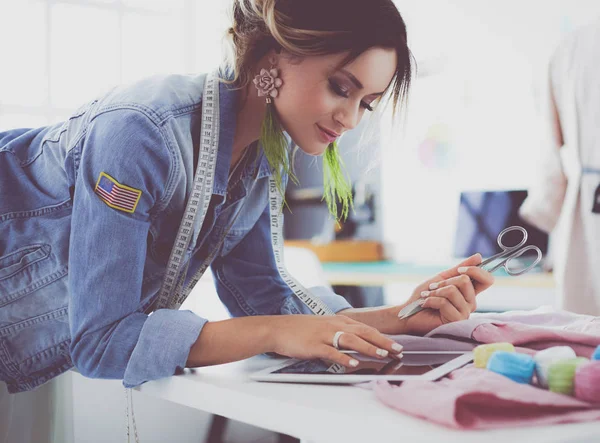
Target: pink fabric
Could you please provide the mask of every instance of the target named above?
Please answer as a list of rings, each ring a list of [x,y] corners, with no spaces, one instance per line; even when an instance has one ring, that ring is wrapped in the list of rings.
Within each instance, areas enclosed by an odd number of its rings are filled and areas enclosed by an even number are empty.
[[[600,405],[593,405],[565,395],[554,393],[534,386],[519,384],[505,377],[484,369],[478,369],[470,365],[453,372],[448,377],[436,382],[417,381],[403,382],[399,387],[383,382],[371,385],[378,399],[387,405],[402,412],[453,428],[470,429],[485,429],[512,426],[551,424],[595,420],[600,420]],[[430,332],[426,337],[394,336],[395,340],[404,345],[405,350],[459,350],[472,349],[480,343],[508,342],[514,344],[518,352],[533,354],[538,350],[559,345],[571,346],[578,356],[590,357],[596,347],[600,345],[600,317],[587,316],[545,308],[526,312],[516,311],[498,314],[474,314],[470,319],[441,326]]]
[[[565,395],[558,394],[529,385],[519,384],[503,376],[490,371],[470,366],[454,371],[449,377],[436,382],[418,381],[403,382],[400,386],[393,386],[386,382],[378,382],[373,389],[378,399],[388,406],[405,413],[439,424],[458,429],[486,429],[507,427],[541,425],[600,420],[600,405],[595,406]]]
[[[560,345],[567,345],[572,347],[578,356],[590,358],[596,347],[600,345],[600,317],[575,314],[564,311],[542,311],[527,313],[509,313],[484,316],[488,320],[493,322],[480,324],[473,330],[471,338],[480,343],[509,342],[517,346],[538,350]]]
[[[570,313],[566,311],[558,311],[548,307],[544,307],[531,311],[514,311],[496,314],[473,314],[470,319],[443,325],[433,330],[424,337],[405,335],[391,336],[397,341],[402,344],[406,350],[459,350],[472,349],[480,343],[509,342],[519,347],[533,350],[540,350],[551,346],[564,345],[571,346],[579,356],[590,357],[594,350],[600,343],[600,317]]]

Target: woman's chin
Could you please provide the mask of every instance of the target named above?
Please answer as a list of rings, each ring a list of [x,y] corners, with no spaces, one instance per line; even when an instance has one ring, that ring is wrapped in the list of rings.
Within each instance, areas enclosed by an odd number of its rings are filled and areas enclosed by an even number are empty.
[[[319,143],[315,143],[311,144],[306,144],[302,145],[298,144],[298,146],[302,152],[303,152],[308,155],[313,156],[321,156],[326,150],[328,146],[327,144]]]

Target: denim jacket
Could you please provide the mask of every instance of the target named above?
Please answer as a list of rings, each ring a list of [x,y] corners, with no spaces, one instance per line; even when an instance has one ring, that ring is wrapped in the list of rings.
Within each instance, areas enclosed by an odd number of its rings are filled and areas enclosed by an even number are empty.
[[[205,76],[159,76],[114,89],[80,108],[64,123],[36,129],[17,129],[0,133],[0,378],[12,393],[31,389],[75,366],[85,377],[122,379],[126,388],[175,374],[185,366],[191,345],[195,342],[207,321],[190,311],[161,309],[152,312],[152,303],[156,299],[194,177],[200,136],[202,94]],[[280,278],[273,258],[267,202],[269,167],[259,147],[250,148],[238,172],[228,179],[235,124],[236,91],[221,82],[219,147],[212,199],[203,226],[196,226],[185,259],[189,264],[188,279],[216,246],[220,248],[211,265],[220,298],[232,316],[310,313]],[[344,299],[325,288],[312,289],[335,312],[350,306]],[[219,241],[237,210],[241,211],[221,245]]]

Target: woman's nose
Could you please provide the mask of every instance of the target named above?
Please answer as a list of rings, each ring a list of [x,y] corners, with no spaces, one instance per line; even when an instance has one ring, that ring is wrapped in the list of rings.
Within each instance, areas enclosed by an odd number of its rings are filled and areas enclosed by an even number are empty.
[[[356,127],[360,121],[360,109],[357,107],[348,105],[338,110],[338,112],[334,116],[334,120],[338,122],[347,130],[350,130]]]

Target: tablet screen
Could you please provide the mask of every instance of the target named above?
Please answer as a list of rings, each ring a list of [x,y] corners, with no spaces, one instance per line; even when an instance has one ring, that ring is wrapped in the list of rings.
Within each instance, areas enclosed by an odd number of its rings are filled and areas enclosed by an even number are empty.
[[[438,353],[416,352],[415,353],[405,352],[403,358],[399,360],[390,358],[382,359],[377,359],[358,354],[352,354],[352,357],[359,361],[359,365],[355,368],[344,368],[342,372],[338,372],[332,369],[332,363],[321,360],[305,360],[296,362],[272,372],[274,374],[322,374],[335,375],[352,374],[375,375],[421,375],[448,362],[464,354],[460,352],[454,353]]]

